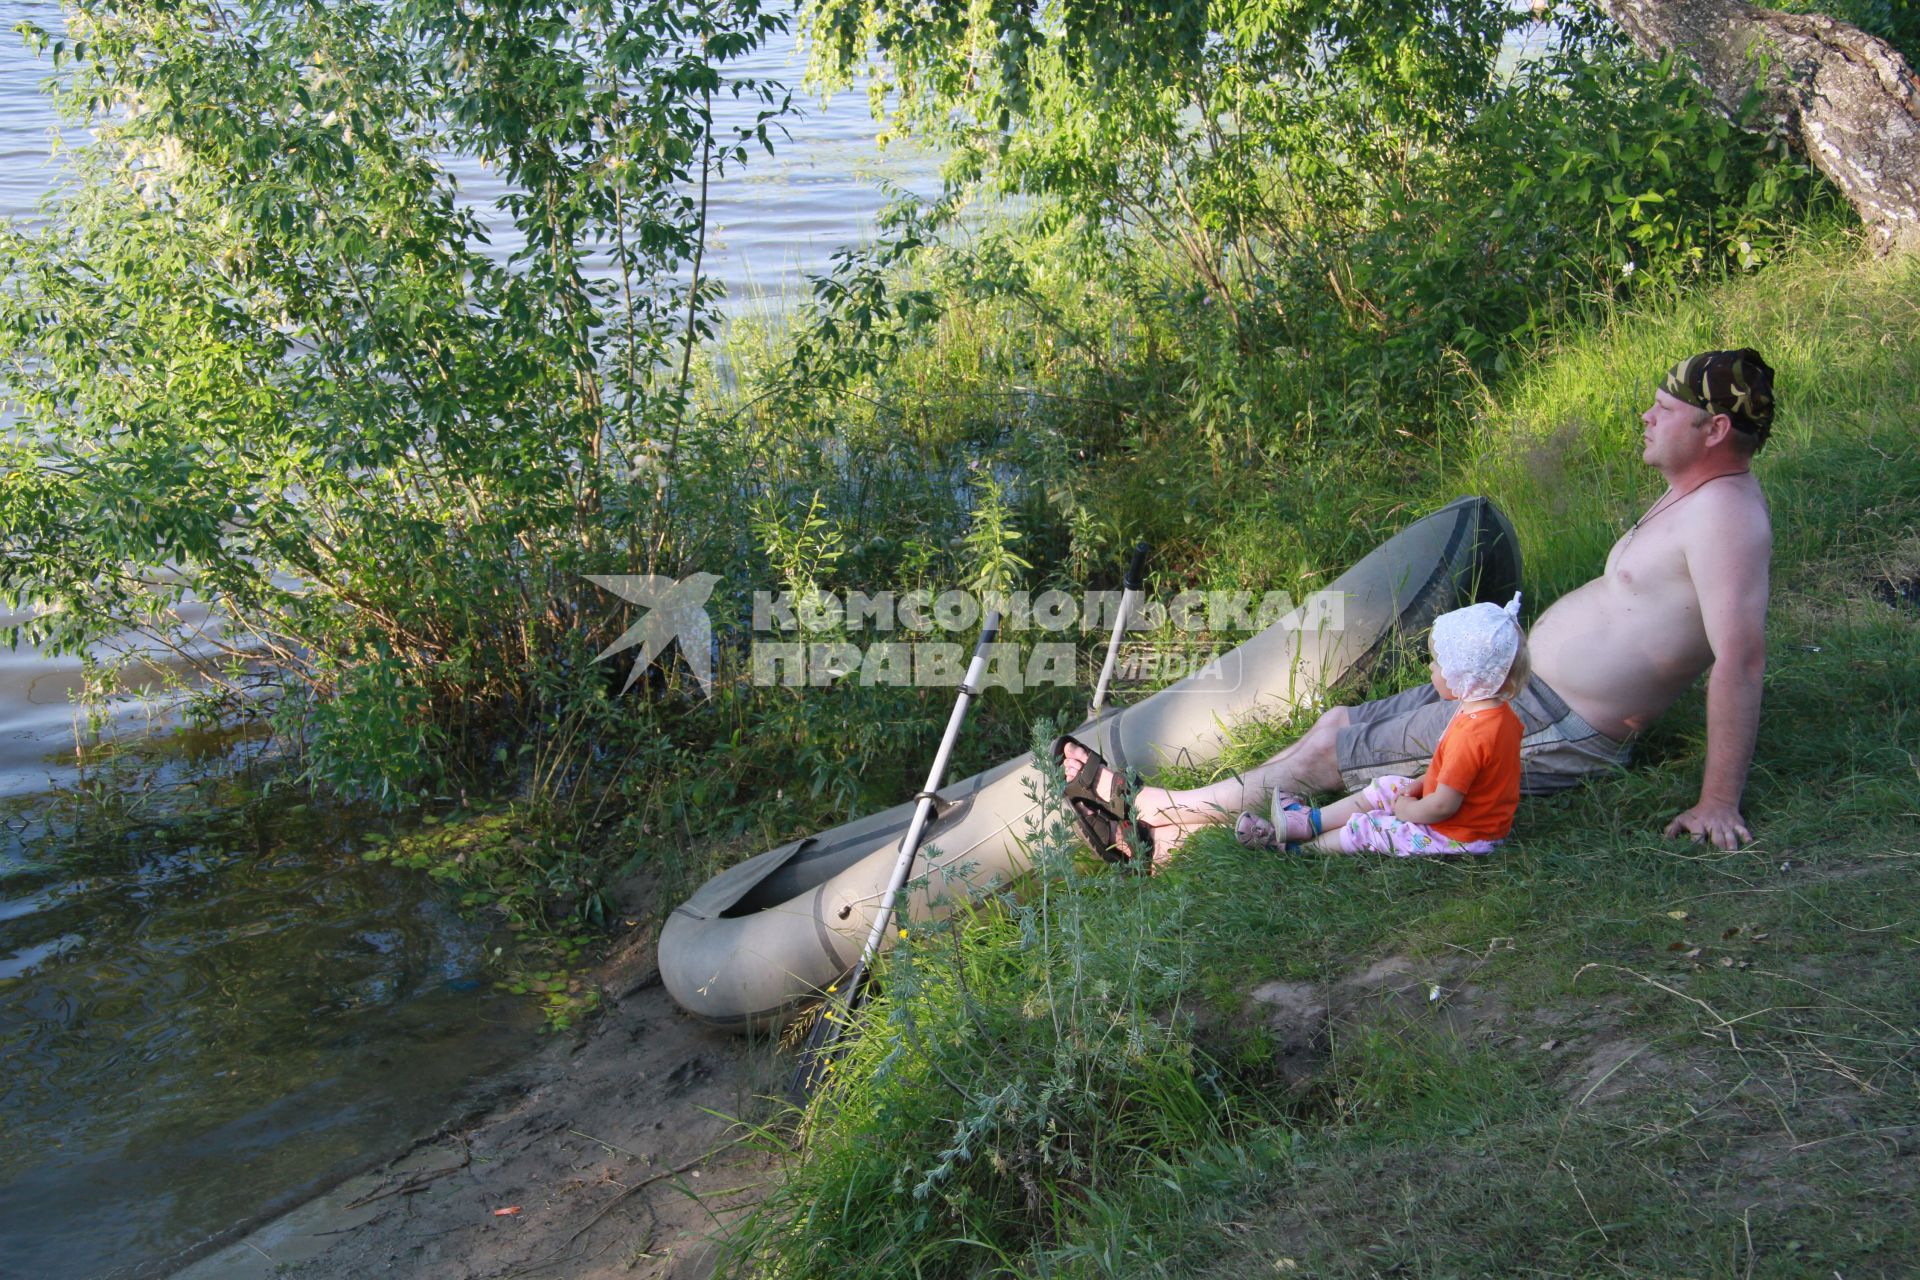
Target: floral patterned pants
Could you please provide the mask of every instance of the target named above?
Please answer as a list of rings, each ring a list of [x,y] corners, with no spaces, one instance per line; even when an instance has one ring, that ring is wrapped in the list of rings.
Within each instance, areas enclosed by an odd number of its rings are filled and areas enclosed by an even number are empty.
[[[1412,779],[1396,775],[1382,775],[1369,783],[1361,794],[1367,808],[1349,819],[1339,833],[1340,848],[1347,853],[1371,852],[1403,857],[1490,853],[1499,842],[1482,840],[1462,842],[1441,834],[1427,825],[1404,821],[1392,815],[1392,806],[1399,797],[1410,792]]]

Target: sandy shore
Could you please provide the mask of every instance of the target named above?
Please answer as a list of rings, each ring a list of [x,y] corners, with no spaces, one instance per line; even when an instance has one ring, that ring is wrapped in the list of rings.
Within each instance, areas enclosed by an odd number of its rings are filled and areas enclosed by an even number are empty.
[[[606,1009],[581,1036],[558,1039],[495,1089],[495,1105],[420,1141],[400,1156],[257,1228],[175,1273],[177,1280],[264,1280],[268,1277],[341,1277],[385,1274],[471,1280],[526,1276],[701,1279],[714,1268],[716,1233],[761,1195],[774,1163],[730,1118],[762,1112],[754,1097],[778,1084],[768,1052],[694,1023],[675,1009],[658,982],[652,930],[639,930],[622,942],[601,972]]]

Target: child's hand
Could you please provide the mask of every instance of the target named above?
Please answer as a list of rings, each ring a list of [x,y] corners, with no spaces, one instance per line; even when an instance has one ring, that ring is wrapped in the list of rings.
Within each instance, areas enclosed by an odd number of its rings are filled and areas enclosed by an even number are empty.
[[[1447,820],[1460,810],[1465,794],[1449,785],[1439,784],[1428,794],[1417,798],[1410,795],[1397,797],[1392,806],[1393,815],[1403,821],[1427,825]]]

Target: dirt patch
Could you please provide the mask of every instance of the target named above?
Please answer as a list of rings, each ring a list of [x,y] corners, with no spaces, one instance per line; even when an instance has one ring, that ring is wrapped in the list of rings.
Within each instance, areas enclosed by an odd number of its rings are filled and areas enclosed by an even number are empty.
[[[1274,1054],[1273,1067],[1289,1088],[1304,1088],[1327,1068],[1335,1034],[1361,1026],[1427,1029],[1461,1040],[1495,1038],[1508,1019],[1504,1008],[1471,979],[1481,962],[1468,956],[1420,960],[1396,954],[1329,983],[1277,981],[1261,984],[1249,993],[1246,1015],[1265,1032]]]
[[[1901,577],[1889,574],[1869,580],[1869,590],[1873,598],[1890,607],[1912,614],[1920,614],[1920,574]]]
[[[745,1041],[707,1029],[676,1011],[658,983],[650,931],[627,938],[601,971],[607,1009],[580,1038],[551,1044],[504,1087],[509,1099],[482,1115],[416,1144],[407,1154],[343,1185],[177,1273],[178,1280],[238,1280],[402,1274],[462,1280],[527,1276],[696,1280],[712,1271],[716,1234],[762,1195],[772,1162],[726,1117],[751,1114],[766,1060]]]
[[[1672,1074],[1672,1064],[1644,1041],[1627,1038],[1606,1038],[1583,1054],[1560,1078],[1562,1089],[1576,1107],[1607,1101],[1664,1079]]]

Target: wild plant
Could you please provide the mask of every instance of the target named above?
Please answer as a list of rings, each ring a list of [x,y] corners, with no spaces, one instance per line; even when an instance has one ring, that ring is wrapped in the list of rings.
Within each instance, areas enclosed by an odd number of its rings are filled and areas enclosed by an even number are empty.
[[[0,443],[0,598],[47,606],[15,631],[53,651],[80,651],[104,635],[131,632],[199,667],[206,696],[246,710],[260,691],[229,677],[230,660],[267,674],[282,726],[304,740],[317,782],[396,805],[451,787],[471,761],[568,720],[565,700],[592,685],[567,652],[567,635],[613,611],[586,573],[682,574],[735,512],[679,500],[689,465],[724,425],[696,419],[695,354],[714,328],[715,285],[702,272],[707,182],[771,142],[785,91],[736,72],[737,61],[785,24],[754,0],[681,5],[258,3],[85,0],[70,10],[67,34],[22,26],[65,76],[55,94],[72,124],[93,131],[38,223],[0,230],[0,378],[20,425]],[[463,201],[444,163],[453,155],[494,169],[509,191],[486,216]],[[716,123],[713,99],[742,96],[760,109],[739,127]],[[196,629],[179,607],[192,599],[217,619]],[[520,246],[496,255],[487,244],[504,232]]]
[[[1783,144],[1730,122],[1675,65],[1645,65],[1593,3],[1559,6],[1550,23],[1498,2],[1439,7],[1414,0],[1372,7],[1363,22],[1342,3],[1183,7],[1152,23],[1114,25],[1100,4],[955,10],[930,21],[916,6],[887,0],[831,0],[807,12],[813,76],[830,88],[883,63],[873,108],[888,129],[932,140],[949,150],[948,196],[897,237],[919,246],[974,192],[1029,201],[1037,236],[1075,242],[1101,287],[1116,290],[1176,351],[1191,428],[1217,455],[1314,410],[1348,436],[1378,437],[1387,428],[1423,435],[1464,381],[1497,374],[1567,308],[1685,273],[1748,270],[1776,253],[1786,227],[1822,200],[1812,170]],[[835,308],[830,331],[900,335],[879,270],[892,251],[876,249],[821,300]],[[1039,309],[1038,274],[996,245],[974,256],[969,297],[990,282],[1025,294],[1049,330],[1082,344],[1087,334]],[[1109,358],[1091,343],[1088,363],[1107,375],[1142,361]]]
[[[1178,877],[1156,882],[1089,861],[1056,799],[1064,779],[1050,762],[1043,764],[1027,846],[1033,867],[1014,895],[951,903],[945,919],[903,927],[880,972],[881,993],[868,1005],[826,1087],[796,1119],[788,1177],[735,1242],[735,1266],[767,1275],[968,1275],[1065,1244],[1081,1230],[1093,1200],[1156,1177],[1164,1153],[1218,1145],[1252,1126],[1260,1107],[1224,1087],[1221,1070],[1195,1044],[1180,996],[1195,982],[1191,895]],[[1034,741],[1044,762],[1054,726],[1042,723]]]

